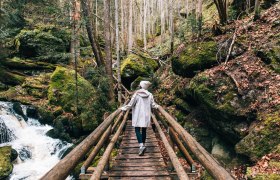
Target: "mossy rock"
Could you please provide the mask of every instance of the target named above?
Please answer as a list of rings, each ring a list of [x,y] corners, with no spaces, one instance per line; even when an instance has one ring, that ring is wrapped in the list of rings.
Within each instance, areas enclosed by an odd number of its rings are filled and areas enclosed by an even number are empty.
[[[2,61],[1,62],[2,65],[11,69],[22,70],[54,70],[55,68],[56,67],[51,64],[42,62],[37,62],[30,60],[25,59],[21,59],[17,57],[13,57],[15,58],[7,59],[6,59]]]
[[[280,73],[280,47],[274,47],[273,50],[268,51],[262,50],[258,50],[256,53],[256,55],[262,59],[262,61],[263,61],[267,64],[268,64],[270,68],[274,70],[275,72]]]
[[[209,41],[211,42],[204,42],[192,44],[187,46],[184,52],[177,56],[173,56],[172,59],[172,69],[175,73],[176,74],[185,77],[193,77],[197,72],[211,67],[217,64],[216,56],[217,52],[217,44],[213,41]]]
[[[280,143],[279,135],[280,129],[280,113],[276,112],[271,114],[260,115],[258,124],[252,128],[248,135],[244,138],[235,146],[236,152],[242,154],[246,155],[251,158],[252,162],[257,160],[266,154],[275,151]]]
[[[71,128],[70,134],[76,137],[81,135],[81,133],[85,133],[94,130],[102,119],[102,116],[106,108],[105,105],[107,103],[103,102],[108,100],[104,97],[102,93],[98,92],[89,82],[78,74],[78,113],[76,110],[76,92],[75,75],[75,71],[67,69],[63,67],[57,67],[55,71],[53,72],[49,86],[48,93],[48,99],[50,104],[52,105],[61,107],[64,112],[74,114],[77,116],[71,119],[71,126],[77,128]],[[103,105],[99,106],[101,102]]]
[[[0,64],[0,82],[7,85],[11,85],[13,86],[17,85],[22,84],[25,78],[25,76],[19,73],[12,72],[7,69]]]
[[[70,34],[67,30],[46,25],[44,27],[43,25],[32,30],[26,29],[21,30],[19,34],[15,37],[15,41],[14,43],[18,53],[21,57],[35,59],[35,60],[44,61],[52,63],[68,63],[69,59],[69,54],[68,54],[70,46]]]
[[[122,62],[121,67],[121,74],[122,80],[123,80],[125,85],[130,86],[130,82],[131,84],[136,78],[140,76],[143,77],[150,77],[158,67],[159,66],[157,62],[148,56],[143,53],[141,56],[133,54],[131,54]]]
[[[0,179],[5,179],[12,173],[13,167],[13,166],[11,162],[12,150],[11,146],[3,146],[5,147],[0,147]]]
[[[61,106],[65,111],[70,112],[75,112],[75,108],[76,103],[75,98],[76,94],[75,93],[75,72],[74,70],[70,70],[63,67],[57,67],[55,71],[53,73],[51,77],[51,81],[49,85],[48,94],[48,99],[50,103],[54,105]],[[91,84],[86,80],[78,74],[78,91],[80,95],[78,98],[80,101],[87,102],[84,100],[89,99],[93,97],[91,97],[95,91]],[[82,95],[86,95],[87,96],[82,96]]]
[[[204,111],[204,117],[212,127],[217,130],[217,132],[225,136],[228,140],[234,144],[238,142],[241,138],[245,136],[240,129],[244,128],[248,119],[246,112],[243,111],[243,107],[247,106],[248,102],[239,96],[234,84],[229,77],[225,76],[221,76],[214,81],[212,81],[207,73],[200,73],[192,79],[188,87],[186,87],[186,93],[193,98],[195,102],[201,106]]]

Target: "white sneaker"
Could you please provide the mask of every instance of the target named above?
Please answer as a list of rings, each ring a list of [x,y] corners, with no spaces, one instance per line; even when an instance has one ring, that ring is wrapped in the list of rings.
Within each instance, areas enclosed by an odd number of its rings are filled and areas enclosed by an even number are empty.
[[[139,156],[143,156],[145,152],[146,148],[145,146],[141,146],[139,149]]]

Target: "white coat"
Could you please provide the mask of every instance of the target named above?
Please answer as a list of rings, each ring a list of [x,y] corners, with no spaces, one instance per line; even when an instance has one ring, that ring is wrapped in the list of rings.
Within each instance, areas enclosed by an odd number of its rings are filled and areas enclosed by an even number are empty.
[[[130,101],[127,105],[122,107],[121,109],[126,111],[132,108],[132,126],[137,127],[146,127],[150,126],[151,116],[151,108],[157,108],[158,106],[154,101],[153,95],[148,91],[144,89],[140,89],[135,92]]]

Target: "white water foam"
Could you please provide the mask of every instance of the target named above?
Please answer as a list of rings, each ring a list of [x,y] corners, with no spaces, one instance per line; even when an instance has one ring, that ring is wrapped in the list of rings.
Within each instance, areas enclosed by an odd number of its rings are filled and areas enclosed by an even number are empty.
[[[33,180],[38,179],[44,175],[48,171],[59,161],[62,154],[72,145],[57,139],[53,139],[45,135],[52,127],[48,125],[41,125],[36,119],[28,118],[27,122],[15,115],[12,109],[12,103],[4,102],[0,102],[0,117],[4,122],[7,128],[12,131],[15,137],[12,141],[1,145],[10,145],[18,152],[19,156],[14,164],[14,168],[12,173],[10,177],[11,180],[27,179]]]

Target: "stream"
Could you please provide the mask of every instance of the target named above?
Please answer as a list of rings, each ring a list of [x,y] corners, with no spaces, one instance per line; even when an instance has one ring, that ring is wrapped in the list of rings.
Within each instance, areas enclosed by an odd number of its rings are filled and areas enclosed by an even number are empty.
[[[4,102],[0,101],[0,146],[5,146],[9,145],[17,151],[18,155],[17,159],[13,162],[14,166],[13,171],[9,178],[10,180],[29,179],[38,179],[44,175],[48,171],[59,161],[63,154],[72,144],[67,143],[62,141],[58,139],[53,139],[45,135],[52,127],[48,125],[41,125],[37,119],[30,118],[26,121],[20,116],[13,111],[12,106],[13,104],[9,102]],[[21,105],[24,113],[26,114],[26,110],[27,106]]]

